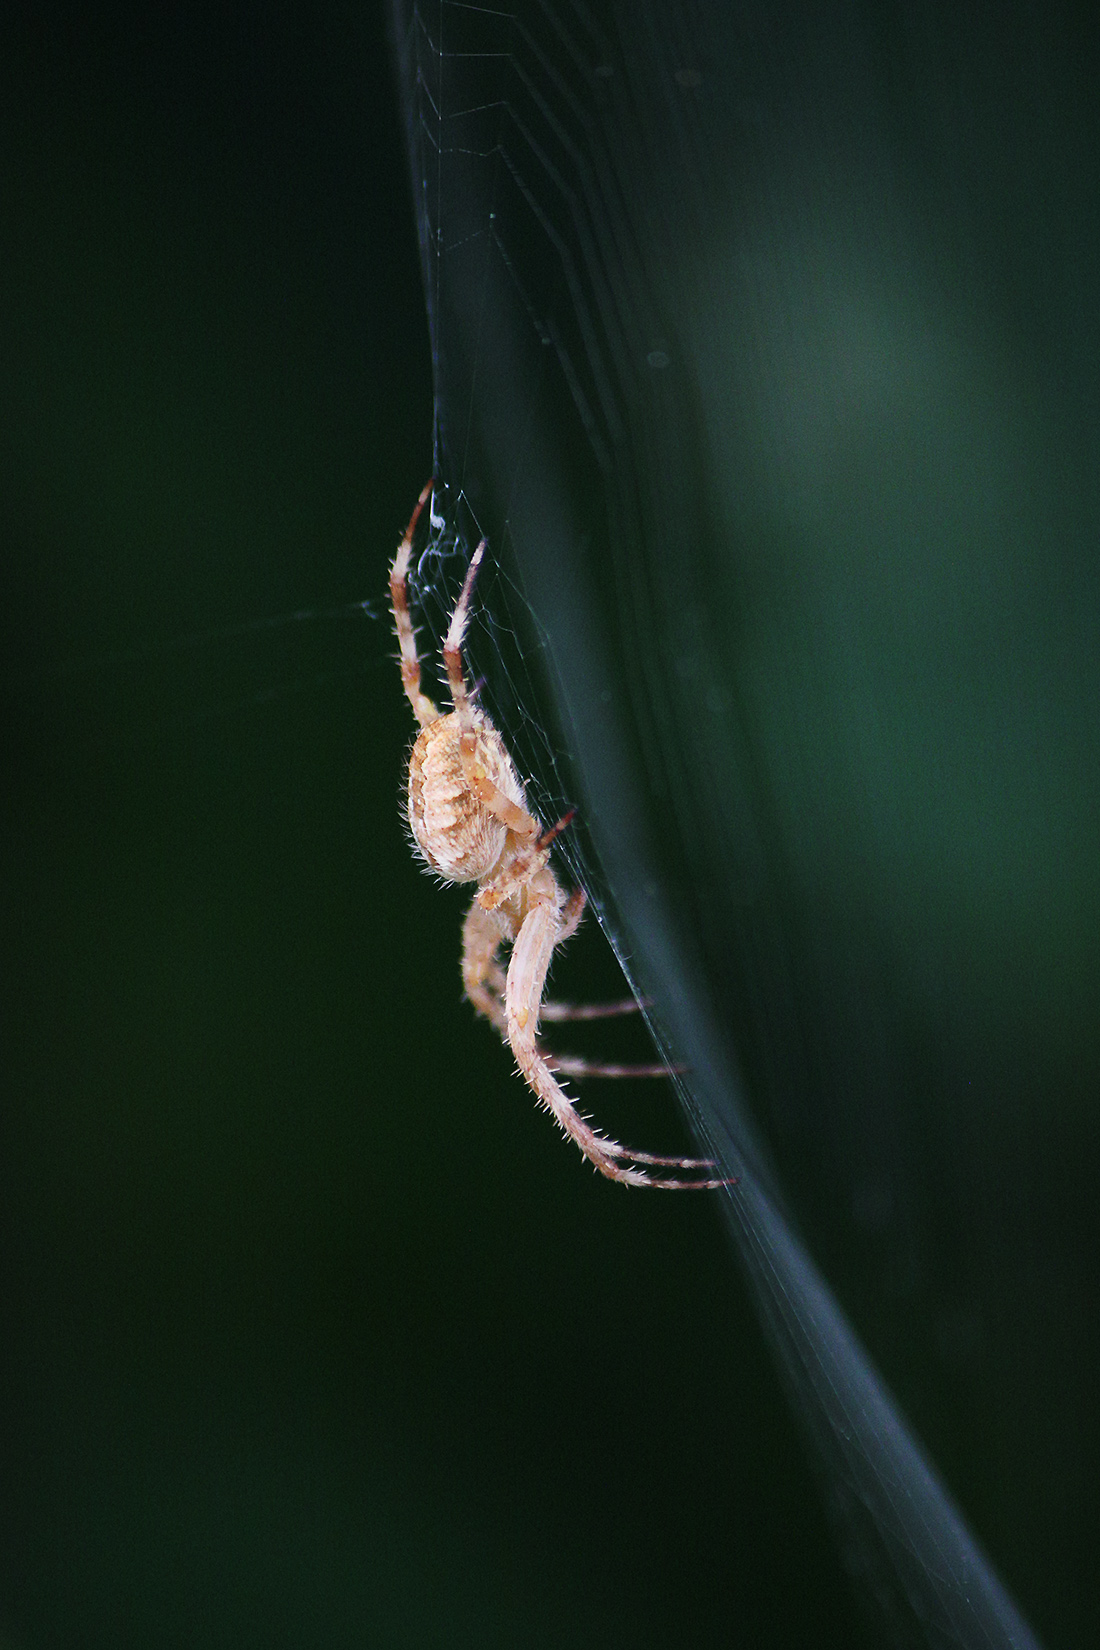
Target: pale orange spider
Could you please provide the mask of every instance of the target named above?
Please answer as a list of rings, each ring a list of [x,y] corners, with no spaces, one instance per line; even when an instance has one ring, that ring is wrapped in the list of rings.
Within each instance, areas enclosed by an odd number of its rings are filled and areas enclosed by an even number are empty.
[[[391,568],[390,591],[404,689],[421,729],[408,763],[408,818],[417,849],[429,867],[447,882],[475,882],[478,888],[463,927],[462,977],[466,996],[506,1040],[531,1091],[593,1165],[609,1179],[631,1185],[668,1189],[712,1189],[731,1183],[720,1179],[678,1179],[637,1168],[703,1170],[714,1167],[710,1160],[661,1156],[629,1150],[593,1130],[561,1087],[554,1071],[575,1075],[655,1075],[664,1068],[608,1066],[543,1054],[537,1038],[539,1019],[592,1018],[634,1010],[634,1002],[585,1007],[542,1003],[552,952],[578,928],[586,901],[582,889],[566,895],[549,865],[551,843],[570,816],[548,831],[528,808],[522,784],[500,734],[474,701],[465,681],[462,652],[476,575],[487,546],[483,539],[473,554],[442,650],[453,710],[442,713],[420,688],[421,669],[407,597],[407,575],[415,529],[433,486],[429,482],[421,493]],[[498,958],[504,945],[512,947],[506,976]]]

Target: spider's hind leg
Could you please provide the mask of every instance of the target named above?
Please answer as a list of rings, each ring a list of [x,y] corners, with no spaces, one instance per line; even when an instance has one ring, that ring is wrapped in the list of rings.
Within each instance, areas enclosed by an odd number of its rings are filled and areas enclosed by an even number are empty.
[[[626,1184],[657,1189],[716,1189],[731,1183],[724,1179],[679,1179],[651,1173],[638,1164],[704,1170],[712,1165],[701,1160],[659,1157],[652,1154],[636,1153],[599,1134],[581,1114],[561,1086],[538,1045],[536,1033],[541,996],[549,963],[557,939],[559,920],[550,901],[536,901],[529,910],[513,948],[506,984],[506,1022],[508,1039],[522,1074],[535,1095],[587,1158],[605,1177]]]
[[[500,924],[492,914],[484,909],[475,897],[467,914],[463,928],[462,975],[465,994],[478,1012],[490,1021],[507,1042],[507,1028],[504,1001],[506,989],[506,976],[498,960],[498,953],[503,940]]]
[[[639,1012],[644,1004],[633,998],[601,1003],[574,1003],[555,1001],[541,1003],[539,1011],[540,1020],[549,1023],[592,1021],[624,1016]],[[660,1063],[632,1064],[597,1062],[571,1056],[553,1054],[547,1062],[554,1069],[575,1077],[596,1076],[608,1078],[631,1077],[663,1077],[669,1075],[669,1068]],[[571,937],[577,930],[586,906],[586,897],[582,889],[576,889],[563,908],[555,949]]]
[[[540,1005],[540,1019],[546,1022],[588,1021],[623,1016],[638,1012],[645,1005],[632,998],[602,1003],[574,1003],[551,1000]],[[586,896],[583,889],[577,888],[569,897],[563,909],[555,948],[565,943],[577,931],[586,908]],[[642,1075],[640,1067],[633,1075]],[[602,1075],[612,1075],[610,1069]]]

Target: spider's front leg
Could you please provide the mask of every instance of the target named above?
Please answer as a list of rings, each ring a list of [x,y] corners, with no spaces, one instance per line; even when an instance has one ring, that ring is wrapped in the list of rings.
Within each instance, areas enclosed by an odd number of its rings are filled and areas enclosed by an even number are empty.
[[[471,557],[458,603],[454,609],[443,646],[442,653],[454,710],[458,713],[465,728],[474,728],[475,718],[465,681],[463,654],[463,646],[469,619],[474,584],[486,549],[486,541],[482,539]]]
[[[538,836],[541,829],[539,821],[502,788],[500,781],[507,775],[511,777],[511,763],[498,734],[475,708],[466,684],[463,651],[475,580],[486,550],[486,542],[483,538],[472,556],[460,596],[451,618],[442,651],[453,706],[461,724],[460,757],[465,781],[480,803],[523,843]]]
[[[400,666],[403,687],[420,727],[428,726],[438,718],[439,713],[435,705],[421,690],[421,669],[412,620],[408,605],[407,578],[413,540],[419,518],[432,492],[433,484],[430,480],[422,490],[395,557],[390,574],[391,605],[400,651]]]

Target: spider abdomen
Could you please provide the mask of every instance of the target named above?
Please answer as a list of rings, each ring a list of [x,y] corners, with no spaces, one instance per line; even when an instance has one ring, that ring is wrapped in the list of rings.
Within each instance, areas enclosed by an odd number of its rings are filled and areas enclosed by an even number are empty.
[[[506,850],[508,827],[480,801],[464,770],[461,746],[463,729],[458,715],[450,712],[423,728],[410,754],[408,782],[408,818],[415,841],[429,866],[449,882],[483,881],[494,870]],[[476,732],[476,759],[478,767],[505,796],[519,808],[526,807],[522,785],[496,731],[481,722]]]

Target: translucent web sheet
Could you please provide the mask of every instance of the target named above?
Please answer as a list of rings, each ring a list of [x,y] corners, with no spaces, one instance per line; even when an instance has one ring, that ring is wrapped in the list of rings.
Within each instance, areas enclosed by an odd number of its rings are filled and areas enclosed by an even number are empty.
[[[682,1101],[700,1137],[742,1181],[725,1203],[729,1226],[795,1408],[812,1443],[845,1558],[877,1627],[901,1644],[1027,1646],[1036,1642],[849,1325],[793,1219],[738,1071],[746,1043],[755,1092],[813,1113],[810,1077],[827,1058],[790,1050],[808,1019],[791,1006],[800,980],[777,863],[795,884],[825,879],[812,843],[815,822],[846,833],[825,792],[805,838],[782,833],[796,803],[760,729],[812,751],[820,731],[795,703],[781,653],[765,659],[759,636],[786,605],[811,635],[823,676],[846,657],[854,696],[861,664],[854,625],[836,611],[837,571],[906,540],[899,455],[917,451],[934,476],[945,452],[967,447],[968,489],[1002,486],[1004,451],[1033,439],[1004,414],[1003,386],[976,364],[978,324],[961,310],[950,318],[920,226],[927,210],[948,253],[955,220],[935,216],[952,180],[935,175],[932,106],[902,118],[923,66],[947,82],[974,42],[935,36],[901,15],[872,28],[856,9],[653,4],[589,6],[556,0],[499,8],[397,0],[395,21],[435,366],[436,494],[432,538],[412,581],[423,620],[439,634],[474,541],[486,533],[492,551],[471,643],[473,667],[545,818],[579,800],[584,824],[565,846],[632,978],[655,1004],[654,1033],[680,1064]],[[836,1102],[834,1154],[891,1162],[905,1184],[884,1191],[903,1231],[914,1182],[938,1171],[952,1188],[942,1157],[921,1165],[900,1061],[871,979],[865,1027],[867,1106]],[[847,486],[867,500],[867,531],[837,555],[829,537]],[[989,529],[978,504],[974,517],[943,528],[967,544]],[[987,466],[980,435],[987,403],[996,424]],[[920,421],[935,406],[935,443]]]

